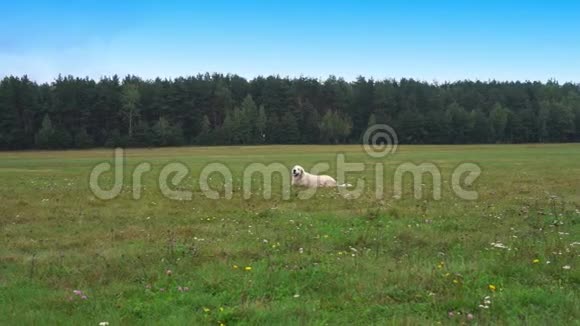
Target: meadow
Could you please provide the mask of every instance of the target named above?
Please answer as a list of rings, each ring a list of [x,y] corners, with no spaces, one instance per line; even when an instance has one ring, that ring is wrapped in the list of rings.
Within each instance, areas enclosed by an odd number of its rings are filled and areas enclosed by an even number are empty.
[[[576,144],[528,145],[400,146],[397,152],[380,160],[367,156],[360,146],[267,146],[128,149],[126,153],[124,187],[117,198],[101,201],[88,187],[91,168],[104,161],[112,161],[113,150],[0,152],[0,324],[116,325],[147,324],[229,325],[462,324],[484,325],[491,324],[563,325],[580,323],[580,145]],[[251,163],[281,163],[289,169],[296,163],[309,169],[317,162],[330,162],[330,175],[336,173],[336,153],[344,153],[348,162],[364,162],[366,170],[347,175],[349,183],[364,179],[366,191],[358,198],[343,198],[336,189],[319,190],[312,199],[300,200],[295,189],[284,199],[281,176],[274,176],[272,199],[263,199],[259,176],[254,181],[251,199],[242,198],[242,170]],[[403,162],[436,164],[442,175],[441,200],[433,200],[432,179],[427,175],[423,181],[423,198],[415,199],[410,177],[405,179],[403,196],[393,199],[393,172]],[[230,168],[234,179],[233,198],[216,200],[205,197],[197,181],[203,166],[218,161]],[[159,171],[169,162],[179,162],[190,168],[187,177],[174,188],[193,192],[191,200],[168,199],[158,188]],[[470,188],[479,194],[476,200],[462,200],[450,188],[452,170],[462,162],[476,163],[483,172]],[[152,170],[144,174],[140,199],[134,200],[131,173],[142,162],[150,162]],[[384,198],[375,198],[375,164],[384,164]],[[103,176],[103,184],[113,184],[112,172]],[[214,177],[211,185],[219,189],[222,181]]]

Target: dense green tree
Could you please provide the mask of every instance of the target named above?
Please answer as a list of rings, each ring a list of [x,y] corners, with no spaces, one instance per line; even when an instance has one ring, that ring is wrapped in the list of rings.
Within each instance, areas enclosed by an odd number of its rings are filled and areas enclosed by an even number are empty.
[[[157,123],[153,126],[153,130],[155,145],[160,146],[174,146],[181,145],[184,143],[182,130],[180,126],[176,125],[172,125],[165,117],[160,117]]]
[[[473,122],[473,126],[470,131],[471,133],[469,136],[470,141],[476,143],[488,143],[492,140],[493,134],[493,128],[489,119],[482,110],[476,110],[471,112],[471,119]]]
[[[352,122],[352,131],[355,136],[361,137],[366,129],[369,116],[373,112],[374,96],[374,80],[368,80],[360,75],[352,85],[352,103],[349,110],[347,112]]]
[[[123,118],[127,122],[128,126],[128,138],[131,139],[133,135],[133,126],[134,122],[138,117],[138,106],[140,99],[140,93],[138,87],[134,84],[128,83],[123,85],[122,89],[121,104],[122,102],[121,110]]]
[[[580,105],[579,107],[575,107],[575,121],[574,119],[575,125],[575,141],[580,141]]]
[[[106,131],[104,134],[105,140],[104,145],[107,147],[121,147],[126,146],[126,139],[123,139],[118,129],[111,129],[113,130]],[[156,143],[153,144],[157,145]]]
[[[26,77],[9,76],[0,80],[0,149],[57,148],[81,148],[105,146],[164,146],[188,144],[212,145],[234,144],[319,143],[357,143],[369,124],[385,123],[395,128],[402,143],[560,142],[580,140],[580,85],[570,83],[562,84],[552,80],[546,83],[534,82],[463,81],[440,84],[423,82],[411,79],[391,80],[376,80],[360,77],[351,82],[332,76],[324,80],[302,77],[293,79],[279,76],[258,77],[250,80],[234,75],[206,74],[170,79],[143,80],[135,76],[126,76],[121,80],[118,76],[104,77],[98,80],[59,75],[52,83],[37,84]]]
[[[258,109],[251,95],[247,95],[242,102],[241,107],[239,114],[239,120],[240,118],[238,135],[242,144],[252,144],[259,143],[260,141],[259,131],[256,124],[258,117]]]
[[[54,145],[53,148],[69,148],[74,147],[74,140],[72,135],[68,130],[61,128],[55,128],[55,131],[53,136],[54,142],[53,140]]]
[[[152,129],[148,123],[142,120],[139,120],[134,129],[133,137],[130,140],[129,145],[133,146],[142,147],[147,147],[152,146],[155,142],[155,136]]]
[[[367,125],[367,127],[370,127],[376,124],[377,124],[377,122],[376,117],[374,113],[372,113],[369,117]]]
[[[295,144],[300,142],[300,136],[298,127],[295,116],[290,112],[286,112],[282,117],[280,121],[280,128],[284,131],[284,135],[279,142],[290,144]]]
[[[493,132],[494,137],[496,142],[503,142],[505,137],[505,129],[507,124],[508,114],[508,110],[503,107],[500,103],[495,103],[490,113],[490,121]]]
[[[35,141],[35,135],[37,131],[35,124],[35,119],[42,119],[42,115],[38,115],[39,107],[38,99],[39,87],[25,76],[21,78],[13,77],[6,77],[0,83],[0,145],[4,148],[17,149],[34,147]]]
[[[304,100],[302,109],[304,118],[302,122],[299,127],[301,130],[301,143],[307,143],[318,142],[320,139],[320,130],[319,126],[320,122],[320,116],[317,109],[314,106],[309,100]]]
[[[284,136],[285,138],[285,133],[281,126],[280,118],[276,114],[270,113],[267,124],[266,138],[266,142],[272,144],[276,144],[285,143]]]
[[[398,132],[399,141],[403,143],[414,144],[423,143],[425,136],[426,138],[425,121],[423,115],[419,111],[415,110],[408,111],[404,111],[400,113],[396,121],[396,128]]]
[[[383,123],[389,123],[395,115],[397,111],[396,86],[396,82],[389,80],[384,81],[375,83],[373,99],[373,113],[375,116],[377,123],[385,124]]]
[[[201,130],[197,137],[196,143],[200,145],[207,145],[212,144],[211,135],[212,131],[211,129],[211,125],[209,119],[206,114],[205,116],[204,114],[203,119],[201,125]]]
[[[468,135],[473,125],[472,122],[471,117],[465,109],[457,103],[454,102],[449,105],[446,111],[449,123],[448,136],[448,140],[452,143],[456,144],[469,142]]]
[[[236,107],[236,109],[230,110],[227,111],[222,125],[221,125],[219,133],[217,135],[216,139],[218,143],[227,144],[236,144],[238,139],[239,122],[239,111]]]
[[[266,141],[267,119],[267,115],[265,111],[265,109],[263,105],[262,104],[259,108],[258,115],[256,119],[255,126],[256,124],[257,137],[256,142],[259,143],[265,143]]]
[[[539,141],[543,142],[549,140],[548,129],[548,122],[550,115],[550,108],[547,101],[540,104],[537,119],[537,136]]]
[[[89,134],[87,133],[86,128],[82,127],[74,136],[74,147],[79,148],[89,148],[93,146],[94,146],[94,144],[93,140]]]
[[[575,133],[574,138],[575,141],[580,141],[580,94],[571,90],[563,100],[564,105],[570,108],[574,116]]]
[[[36,135],[36,145],[40,148],[44,149],[48,149],[56,147],[55,140],[55,131],[52,125],[52,123],[48,114],[46,114],[42,120],[42,124],[40,129]]]
[[[450,117],[449,115],[439,111],[430,111],[425,118],[425,128],[426,134],[425,143],[442,144],[448,143],[452,143],[451,135],[450,130]]]
[[[327,111],[323,117],[319,126],[322,140],[327,143],[335,143],[344,142],[350,134],[352,130],[352,123],[349,118],[343,116],[335,111]]]
[[[548,125],[548,136],[551,141],[567,141],[572,140],[575,132],[575,115],[572,111],[571,108],[560,102],[548,102],[543,104],[549,108]]]

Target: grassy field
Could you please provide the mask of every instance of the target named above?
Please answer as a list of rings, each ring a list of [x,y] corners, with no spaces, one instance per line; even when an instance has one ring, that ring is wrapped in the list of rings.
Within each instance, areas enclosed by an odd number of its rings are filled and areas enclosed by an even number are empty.
[[[359,146],[286,146],[138,149],[127,151],[123,192],[113,200],[99,200],[88,186],[90,170],[100,162],[112,159],[112,150],[0,153],[0,324],[96,325],[105,321],[111,324],[200,324],[215,325],[266,324],[337,325],[356,324],[580,324],[580,144],[552,145],[400,146],[397,153],[381,160],[369,158]],[[359,199],[345,199],[334,189],[320,190],[309,200],[298,199],[296,188],[285,201],[279,177],[274,178],[273,198],[266,200],[259,196],[259,178],[254,184],[254,196],[243,200],[241,189],[243,168],[253,162],[303,165],[308,170],[317,162],[329,162],[333,175],[336,168],[335,153],[345,153],[348,162],[364,162],[367,170],[347,175],[350,184],[364,178],[367,189]],[[430,162],[440,167],[442,178],[442,199],[433,201],[430,178],[425,178],[423,199],[414,199],[410,179],[406,177],[403,197],[393,200],[393,174],[398,164]],[[203,196],[197,181],[201,169],[210,162],[221,162],[233,170],[233,199],[212,200]],[[194,192],[192,200],[173,200],[164,196],[157,185],[161,168],[168,162],[181,162],[190,169],[188,176],[176,188]],[[450,188],[452,170],[462,162],[477,163],[483,171],[471,189],[480,193],[476,201],[459,199]],[[133,200],[131,173],[140,162],[150,162],[153,170],[143,175],[142,198]],[[374,198],[374,164],[384,163],[385,199]],[[214,177],[211,184],[219,188],[221,180]],[[102,183],[112,183],[112,173]]]

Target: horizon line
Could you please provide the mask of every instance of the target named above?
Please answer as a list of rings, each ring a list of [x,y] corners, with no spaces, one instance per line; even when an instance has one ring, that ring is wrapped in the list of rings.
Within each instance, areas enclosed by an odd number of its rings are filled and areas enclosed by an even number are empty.
[[[271,77],[288,80],[298,80],[302,79],[315,80],[319,82],[323,82],[333,78],[337,80],[344,81],[349,83],[354,82],[361,78],[370,81],[380,82],[389,81],[399,82],[404,80],[417,82],[432,85],[446,85],[460,83],[480,83],[489,84],[494,83],[507,84],[511,83],[534,84],[538,83],[542,85],[552,83],[559,85],[573,85],[580,86],[580,81],[561,81],[554,77],[548,79],[544,81],[537,79],[533,80],[529,79],[496,79],[494,78],[485,80],[481,79],[470,79],[470,78],[440,81],[436,79],[430,80],[412,77],[386,77],[378,78],[375,76],[366,76],[359,74],[355,78],[349,79],[342,76],[331,74],[324,77],[321,76],[317,77],[303,74],[297,75],[288,75],[274,74],[264,75],[260,74],[252,77],[243,76],[238,73],[208,72],[199,72],[196,74],[186,74],[178,76],[169,76],[143,77],[136,74],[125,74],[121,75],[116,73],[109,75],[100,75],[98,78],[87,75],[83,77],[71,74],[59,74],[50,81],[40,81],[36,78],[31,78],[29,74],[15,75],[17,74],[9,74],[1,75],[0,79],[11,78],[25,78],[39,85],[46,84],[51,84],[55,82],[60,78],[64,79],[68,78],[97,81],[114,78],[115,76],[121,80],[128,78],[137,78],[145,82],[153,82],[159,79],[163,81],[168,81],[172,82],[178,79],[184,79],[195,78],[207,75],[213,77],[217,75],[223,77],[238,77],[250,82],[261,78],[266,79]]]

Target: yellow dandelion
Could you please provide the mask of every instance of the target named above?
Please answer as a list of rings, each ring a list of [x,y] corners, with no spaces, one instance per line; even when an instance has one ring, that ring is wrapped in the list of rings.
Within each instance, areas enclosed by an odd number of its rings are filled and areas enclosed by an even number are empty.
[[[488,288],[492,291],[495,291],[496,290],[496,286],[492,284],[489,284]]]
[[[238,269],[239,267],[239,266],[234,264],[232,267],[235,269]]]
[[[203,311],[206,313],[208,313],[212,310],[206,307],[203,307]]]
[[[540,260],[539,259],[535,259],[531,262],[535,264],[536,264],[540,262]]]
[[[252,267],[251,266],[247,266],[243,269],[246,271],[251,271],[252,269]]]

